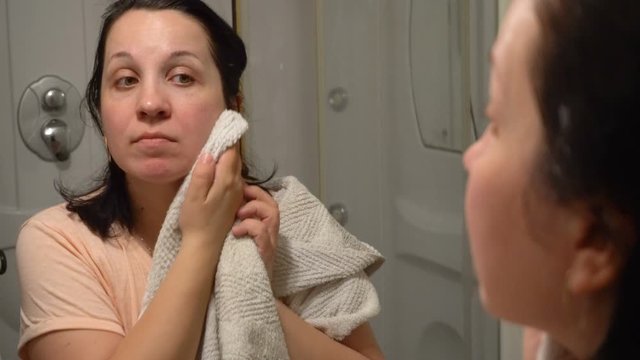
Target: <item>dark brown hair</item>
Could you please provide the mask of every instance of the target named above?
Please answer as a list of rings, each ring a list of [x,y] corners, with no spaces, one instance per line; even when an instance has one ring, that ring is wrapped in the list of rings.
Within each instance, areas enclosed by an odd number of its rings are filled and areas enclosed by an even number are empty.
[[[598,359],[636,358],[640,353],[640,253],[637,245],[640,220],[640,171],[635,167],[640,158],[640,112],[640,0],[537,0],[536,9],[543,33],[534,59],[532,75],[545,132],[546,149],[540,164],[544,178],[556,200],[562,203],[586,200],[592,209],[595,221],[593,231],[618,247],[626,263],[618,283],[617,304],[607,338],[600,350]],[[611,213],[617,219],[623,221],[611,221]]]

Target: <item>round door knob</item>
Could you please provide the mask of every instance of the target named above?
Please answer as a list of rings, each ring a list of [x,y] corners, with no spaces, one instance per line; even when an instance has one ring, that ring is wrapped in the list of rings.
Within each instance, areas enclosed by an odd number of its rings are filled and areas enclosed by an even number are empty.
[[[339,203],[335,203],[330,206],[328,210],[329,210],[329,212],[340,225],[345,226],[348,220],[348,212],[344,204]]]
[[[328,102],[330,106],[334,111],[339,112],[343,111],[347,107],[348,103],[348,93],[344,88],[340,87],[336,87],[331,90],[328,95]]]
[[[66,94],[61,90],[57,88],[52,88],[45,92],[43,99],[43,106],[46,111],[53,111],[62,109],[66,103]]]

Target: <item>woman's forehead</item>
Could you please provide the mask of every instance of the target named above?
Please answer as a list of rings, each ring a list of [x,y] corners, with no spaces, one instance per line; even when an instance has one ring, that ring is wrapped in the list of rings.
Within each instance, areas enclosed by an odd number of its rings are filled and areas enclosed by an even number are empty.
[[[114,23],[107,36],[106,43],[106,55],[124,51],[143,54],[148,51],[158,51],[163,49],[167,52],[175,52],[177,47],[182,51],[205,55],[209,53],[210,45],[208,35],[201,24],[195,18],[176,10],[148,10],[135,9],[126,12]]]
[[[540,38],[540,26],[534,7],[536,3],[532,0],[516,0],[509,9],[492,50],[492,59],[495,68],[501,69],[505,67],[509,67],[514,65],[529,64],[537,46]]]

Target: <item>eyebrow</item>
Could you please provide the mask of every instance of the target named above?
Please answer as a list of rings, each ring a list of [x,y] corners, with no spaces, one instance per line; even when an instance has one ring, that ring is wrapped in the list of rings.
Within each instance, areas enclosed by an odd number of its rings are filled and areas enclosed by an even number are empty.
[[[130,59],[133,57],[128,52],[124,51],[120,51],[112,55],[109,59],[109,61],[110,61],[117,58],[123,58]]]
[[[173,60],[173,59],[185,57],[189,57],[193,58],[197,60],[201,59],[195,54],[189,51],[183,50],[173,51],[169,56],[169,60]],[[123,51],[119,51],[112,55],[109,59],[109,61],[110,61],[117,58],[132,59],[133,59],[133,57],[129,52]]]
[[[172,59],[184,57],[189,57],[194,58],[197,60],[201,60],[196,54],[185,50],[178,50],[180,51],[175,51],[170,54],[169,59]]]

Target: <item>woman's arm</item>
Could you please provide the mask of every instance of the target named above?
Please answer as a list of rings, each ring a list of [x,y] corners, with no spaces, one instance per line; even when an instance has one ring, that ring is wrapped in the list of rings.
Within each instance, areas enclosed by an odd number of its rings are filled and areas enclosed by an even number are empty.
[[[240,174],[240,158],[236,149],[225,152],[216,166],[216,178],[214,183],[214,163],[210,156],[203,156],[194,170],[191,184],[185,198],[180,219],[180,225],[183,235],[181,248],[172,266],[154,298],[141,318],[125,337],[108,331],[86,330],[58,331],[41,336],[28,343],[25,349],[30,359],[64,360],[119,359],[195,359],[203,327],[207,307],[210,297],[223,241],[235,218],[235,213],[242,199],[242,182]]]
[[[385,359],[376,341],[372,330],[368,323],[366,323],[357,328],[341,342],[337,342],[307,323],[280,301],[276,302],[278,312],[284,333],[290,357],[292,360],[303,359],[307,360],[336,359],[346,360],[353,359]]]

